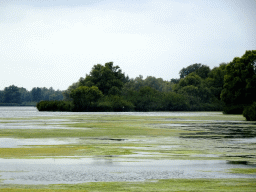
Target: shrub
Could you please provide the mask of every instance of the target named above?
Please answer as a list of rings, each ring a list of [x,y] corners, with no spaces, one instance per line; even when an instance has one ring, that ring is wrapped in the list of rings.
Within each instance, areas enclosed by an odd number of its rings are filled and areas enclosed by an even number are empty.
[[[244,112],[243,110],[243,115],[246,119],[248,121],[256,121],[256,102],[255,102],[250,106],[245,107]]]
[[[244,109],[244,105],[241,104],[239,105],[225,106],[223,112],[225,114],[242,114]]]
[[[131,102],[127,101],[122,97],[117,95],[109,95],[111,96],[106,96],[105,98],[98,102],[98,111],[130,111],[134,110],[134,106]]]
[[[72,109],[72,105],[70,101],[40,101],[36,106],[39,111],[71,111]]]

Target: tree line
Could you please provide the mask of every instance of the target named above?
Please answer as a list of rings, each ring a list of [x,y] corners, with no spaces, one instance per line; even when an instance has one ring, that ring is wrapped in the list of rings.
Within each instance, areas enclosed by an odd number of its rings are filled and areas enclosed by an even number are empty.
[[[196,63],[180,70],[180,78],[166,81],[161,78],[157,78],[150,76],[144,79],[141,75],[135,78],[130,78],[123,73],[119,66],[114,66],[112,61],[104,65],[98,64],[93,66],[93,67],[89,75],[88,73],[85,78],[80,78],[78,82],[73,83],[67,90],[63,92],[64,100],[67,106],[72,107],[65,110],[78,111],[200,111],[206,110],[210,111],[223,110],[223,106],[224,104],[220,97],[220,93],[222,89],[224,76],[226,72],[226,65],[228,64],[223,63],[211,70],[209,66]]]
[[[207,65],[199,63],[192,64],[181,69],[179,73],[179,78],[168,81],[151,76],[144,78],[140,75],[135,78],[131,78],[122,71],[119,66],[114,66],[113,62],[109,62],[104,65],[98,64],[93,66],[89,74],[70,85],[67,90],[63,91],[36,87],[29,91],[24,88],[20,88],[13,85],[5,88],[0,94],[0,103],[12,105],[35,105],[36,102],[39,111],[222,111],[228,114],[244,114],[247,120],[256,120],[256,50],[246,51],[242,57],[236,57],[229,63],[222,63],[212,69]]]
[[[48,101],[59,100],[63,100],[63,98],[64,98],[62,93],[63,91],[58,90],[54,90],[51,86],[49,89],[44,87],[43,88],[35,87],[30,91],[22,87],[18,87],[14,85],[10,85],[9,87],[5,87],[4,90],[0,90],[0,106],[17,106],[21,105],[26,106],[30,106],[28,105],[35,106],[39,101],[43,100]]]
[[[93,66],[89,74],[70,85],[68,89],[63,92],[64,101],[42,101],[37,104],[38,110],[67,111],[223,111],[228,114],[230,113],[243,114],[249,120],[256,119],[256,50],[251,51],[246,51],[242,57],[236,57],[229,63],[222,63],[212,69],[209,66],[199,63],[192,64],[180,70],[179,74],[181,78],[173,79],[166,81],[161,78],[149,76],[144,79],[141,75],[135,78],[131,78],[123,73],[119,66],[114,66],[112,61],[104,65],[98,64]]]

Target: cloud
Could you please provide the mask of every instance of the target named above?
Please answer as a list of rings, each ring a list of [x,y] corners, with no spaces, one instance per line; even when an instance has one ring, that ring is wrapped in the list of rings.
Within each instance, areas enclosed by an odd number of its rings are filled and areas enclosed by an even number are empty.
[[[236,56],[240,56],[248,49],[253,48],[255,40],[254,34],[255,30],[252,20],[253,13],[249,11],[246,16],[239,17],[245,8],[238,9],[238,5],[225,3],[222,1],[205,1],[206,3],[199,1],[192,2],[182,1],[169,1],[165,0],[159,1],[141,1],[137,3],[114,1],[100,1],[94,4],[77,6],[32,6],[28,4],[7,4],[0,9],[0,25],[1,32],[0,41],[0,62],[2,67],[0,75],[3,80],[0,89],[13,84],[31,89],[33,87],[51,87],[65,89],[74,82],[88,74],[94,64],[113,61],[115,65],[119,65],[123,71],[131,77],[135,77],[139,75],[161,77],[167,80],[178,77],[178,73],[180,69],[194,63],[203,63],[213,67],[222,62],[229,62]]]

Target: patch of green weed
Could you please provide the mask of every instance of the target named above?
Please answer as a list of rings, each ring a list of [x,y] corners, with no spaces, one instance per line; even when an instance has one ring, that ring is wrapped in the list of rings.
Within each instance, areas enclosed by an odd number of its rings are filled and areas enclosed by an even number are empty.
[[[81,191],[100,192],[98,191],[105,192],[123,191],[130,192],[153,192],[157,191],[161,192],[178,191],[214,192],[243,192],[245,191],[250,192],[254,192],[256,187],[256,179],[170,179],[166,180],[156,180],[141,182],[98,182],[79,184],[71,184],[67,185],[63,184],[55,185],[48,185],[44,186],[40,185],[3,185],[0,189],[0,191],[21,192],[27,191],[40,192],[57,192],[61,191],[68,192],[68,191],[73,192]]]

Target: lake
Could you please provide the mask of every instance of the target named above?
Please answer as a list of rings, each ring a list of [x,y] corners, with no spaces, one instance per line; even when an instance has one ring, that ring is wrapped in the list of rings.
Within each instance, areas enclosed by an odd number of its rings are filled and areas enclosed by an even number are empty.
[[[0,178],[4,184],[72,184],[89,182],[116,181],[139,181],[177,178],[181,179],[222,178],[256,178],[256,174],[247,174],[246,171],[256,169],[256,158],[255,154],[256,144],[256,122],[248,122],[240,115],[224,115],[220,112],[92,112],[40,112],[34,107],[0,107]]]

